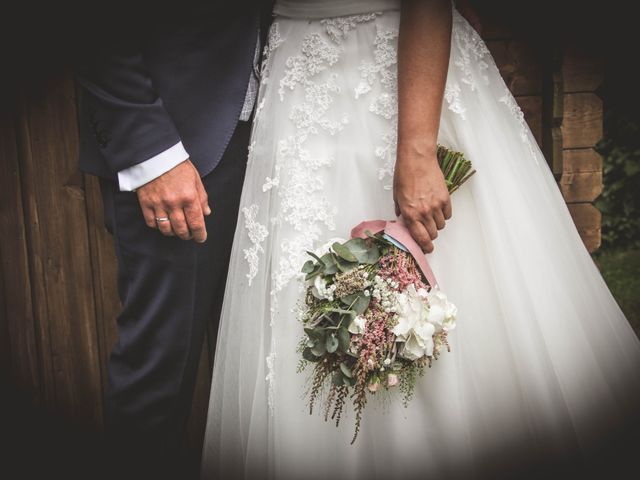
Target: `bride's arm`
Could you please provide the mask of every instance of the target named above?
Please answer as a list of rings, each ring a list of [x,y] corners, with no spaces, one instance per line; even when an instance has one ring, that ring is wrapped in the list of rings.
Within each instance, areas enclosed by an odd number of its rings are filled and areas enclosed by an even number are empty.
[[[451,28],[451,0],[403,0],[402,4],[398,50],[398,89],[399,101],[397,157],[394,180],[394,197],[397,214],[402,216],[412,235],[427,253],[433,250],[432,240],[437,237],[437,230],[444,228],[445,220],[451,218],[451,203],[446,185],[436,157],[437,137],[449,59]]]

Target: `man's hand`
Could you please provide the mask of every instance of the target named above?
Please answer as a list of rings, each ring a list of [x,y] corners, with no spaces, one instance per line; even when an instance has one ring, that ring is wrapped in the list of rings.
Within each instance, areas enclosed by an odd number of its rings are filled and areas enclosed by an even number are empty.
[[[188,159],[159,177],[137,189],[138,197],[146,223],[151,228],[158,228],[166,237],[175,235],[184,240],[194,239],[197,243],[203,243],[207,237],[204,216],[211,213],[208,203],[208,197],[198,172]],[[169,218],[166,222],[156,218]]]
[[[440,169],[435,152],[425,157],[415,154],[409,156],[399,155],[395,170],[394,181],[394,201],[397,215],[402,217],[412,236],[425,252],[429,253],[433,251],[433,241],[438,235],[437,231],[444,228],[446,220],[450,218],[452,213],[450,198],[443,174]]]

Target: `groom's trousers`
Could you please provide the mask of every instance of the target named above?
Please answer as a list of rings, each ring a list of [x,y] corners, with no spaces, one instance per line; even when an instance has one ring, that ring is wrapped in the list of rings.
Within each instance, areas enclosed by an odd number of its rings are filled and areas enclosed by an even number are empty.
[[[101,180],[106,226],[113,234],[118,262],[118,289],[123,308],[118,318],[118,341],[110,357],[108,368],[109,385],[106,397],[106,429],[111,440],[113,457],[108,462],[114,462],[121,477],[139,470],[145,478],[174,476],[168,473],[178,466],[178,458],[192,399],[198,363],[207,327],[212,321],[216,332],[220,313],[246,163],[250,124],[240,121],[219,165],[203,179],[213,213],[206,218],[208,240],[202,244],[165,236],[145,224],[136,193],[119,191],[115,182]],[[183,469],[177,478],[186,478]]]

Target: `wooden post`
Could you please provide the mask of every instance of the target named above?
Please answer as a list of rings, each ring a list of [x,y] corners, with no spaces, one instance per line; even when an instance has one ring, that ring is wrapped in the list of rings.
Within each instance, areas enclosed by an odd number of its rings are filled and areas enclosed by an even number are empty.
[[[564,89],[562,135],[564,165],[560,181],[560,187],[578,230],[589,251],[593,252],[598,249],[601,243],[601,214],[593,204],[602,191],[602,159],[594,148],[603,135],[603,108],[601,99],[594,93],[603,81],[603,60],[598,55],[575,46],[566,46],[563,57],[562,72]]]
[[[30,273],[21,175],[16,138],[15,119],[12,111],[3,111],[0,116],[0,236],[0,288],[0,346],[2,362],[0,380],[8,380],[19,394],[34,406],[42,404],[43,394],[41,389],[40,366],[37,335],[38,328],[32,300],[33,289]]]
[[[542,150],[557,181],[561,178],[563,170],[563,145],[561,128],[564,115],[564,105],[563,101],[564,91],[562,72],[562,49],[558,47],[552,47],[547,50],[544,62],[543,99],[543,133]]]
[[[93,282],[91,266],[83,179],[77,168],[78,146],[75,99],[71,75],[65,74],[51,78],[43,92],[30,94],[21,104],[16,134],[20,167],[31,289],[42,382],[41,389],[46,405],[52,412],[82,425],[99,428],[102,422],[102,387],[100,377]]]

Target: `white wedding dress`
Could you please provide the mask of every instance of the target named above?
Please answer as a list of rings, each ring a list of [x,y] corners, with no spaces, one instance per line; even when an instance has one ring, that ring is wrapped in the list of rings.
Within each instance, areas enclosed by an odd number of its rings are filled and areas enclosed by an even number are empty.
[[[302,296],[301,267],[310,251],[334,237],[347,237],[352,227],[364,220],[395,218],[391,188],[396,146],[397,96],[396,50],[400,15],[398,0],[278,0],[267,46],[250,151],[216,351],[202,470],[204,478],[317,479],[473,478],[492,468],[508,471],[536,458],[572,458],[594,445],[636,408],[634,394],[640,382],[640,345],[584,247],[543,156],[481,38],[454,10],[451,54],[438,142],[466,153],[478,173],[452,196],[453,213],[428,259],[443,289],[458,308],[458,326],[450,336],[451,347],[418,382],[415,397],[406,409],[397,398],[387,403],[370,398],[357,442],[351,446],[354,415],[345,415],[338,429],[319,414],[309,415],[304,393],[307,375],[296,372],[299,355],[295,350],[303,332],[294,311]]]

